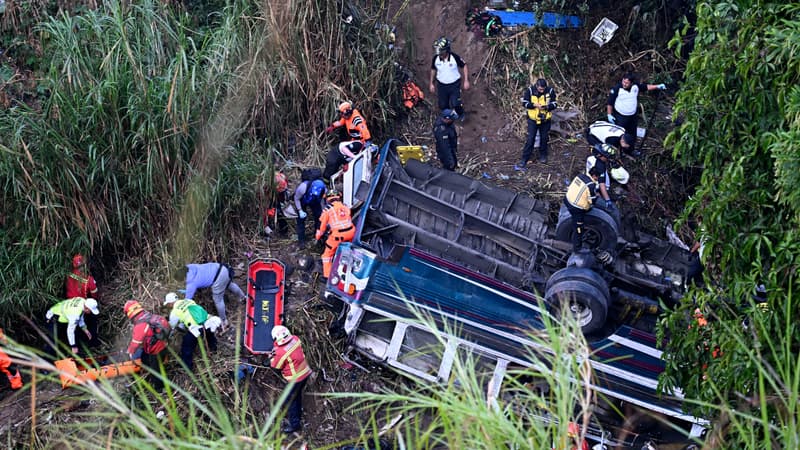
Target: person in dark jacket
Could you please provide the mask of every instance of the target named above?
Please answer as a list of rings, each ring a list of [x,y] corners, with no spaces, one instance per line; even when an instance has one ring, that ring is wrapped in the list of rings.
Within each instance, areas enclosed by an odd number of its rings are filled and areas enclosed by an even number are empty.
[[[536,83],[523,91],[521,101],[527,112],[527,139],[522,151],[522,156],[519,164],[515,165],[515,170],[522,171],[526,170],[526,165],[532,154],[537,133],[540,139],[539,162],[546,163],[548,154],[548,134],[551,126],[552,112],[557,107],[556,100],[556,95],[553,88],[548,86],[546,80],[539,78]]]
[[[457,159],[458,137],[454,122],[458,118],[458,114],[452,109],[444,109],[436,121],[433,128],[433,133],[436,144],[436,151],[443,168],[452,171],[457,167]]]

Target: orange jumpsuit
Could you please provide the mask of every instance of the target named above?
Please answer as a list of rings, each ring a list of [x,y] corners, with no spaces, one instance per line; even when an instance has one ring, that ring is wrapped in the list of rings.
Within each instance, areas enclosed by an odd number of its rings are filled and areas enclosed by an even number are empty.
[[[318,241],[322,237],[328,227],[331,229],[325,244],[325,249],[322,254],[323,272],[324,277],[328,277],[330,273],[333,258],[340,243],[352,241],[355,233],[355,228],[352,222],[350,208],[339,201],[335,201],[326,207],[321,216],[320,221],[320,227],[317,231],[315,237]]]
[[[365,120],[358,110],[354,109],[351,116],[347,118],[342,118],[336,121],[331,125],[335,128],[345,126],[348,134],[351,139],[364,143],[367,141],[371,140],[371,134],[366,124]]]
[[[16,390],[23,387],[23,383],[21,375],[17,367],[13,363],[10,357],[0,347],[0,370],[8,379],[11,389]],[[0,328],[0,344],[6,345],[7,342],[3,330]]]

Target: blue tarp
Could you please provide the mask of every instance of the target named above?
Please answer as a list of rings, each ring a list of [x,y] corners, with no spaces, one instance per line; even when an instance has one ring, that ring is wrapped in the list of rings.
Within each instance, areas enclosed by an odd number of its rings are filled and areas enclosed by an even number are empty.
[[[488,12],[500,18],[502,22],[503,26],[542,26],[550,28],[578,28],[582,26],[581,20],[576,16],[571,16],[548,12],[542,14],[541,20],[538,20],[534,12],[526,11],[514,11],[488,10]]]

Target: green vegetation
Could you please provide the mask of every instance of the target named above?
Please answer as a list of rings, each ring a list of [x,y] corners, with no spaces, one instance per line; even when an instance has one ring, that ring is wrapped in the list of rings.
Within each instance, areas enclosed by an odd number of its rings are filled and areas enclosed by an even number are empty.
[[[234,213],[259,202],[254,183],[264,170],[293,161],[319,163],[324,155],[319,124],[333,118],[337,102],[352,98],[379,129],[393,116],[391,101],[395,92],[393,57],[373,28],[380,18],[372,11],[354,6],[343,12],[335,1],[253,3],[235,0],[196,24],[193,17],[164,3],[148,1],[131,4],[112,1],[92,10],[48,16],[46,5],[23,4],[42,19],[36,29],[46,59],[48,93],[32,104],[17,102],[0,112],[0,167],[3,210],[0,240],[0,280],[5,288],[0,296],[0,322],[7,323],[19,314],[39,313],[63,294],[63,278],[67,257],[76,251],[89,254],[109,272],[122,254],[150,253],[157,242],[167,241],[174,250],[163,266],[179,265],[209,250],[202,245],[207,232],[227,230],[243,218]],[[214,243],[223,257],[230,246]],[[350,24],[341,19],[347,14],[355,18]],[[229,163],[227,157],[234,152],[237,157]]]
[[[669,138],[676,158],[685,165],[703,165],[702,183],[687,204],[686,218],[700,217],[705,238],[706,287],[695,289],[694,296],[666,319],[662,332],[672,335],[667,348],[668,371],[662,381],[665,386],[679,386],[708,411],[711,405],[723,403],[724,426],[731,420],[731,429],[721,427],[720,448],[796,448],[798,444],[798,381],[800,373],[797,357],[800,341],[796,321],[799,313],[797,263],[800,252],[799,160],[800,106],[800,5],[782,2],[725,1],[721,2],[698,2],[696,36],[675,110],[684,122]],[[696,308],[710,321],[708,326],[699,328],[693,316]],[[766,302],[753,300],[757,285],[766,286]]]

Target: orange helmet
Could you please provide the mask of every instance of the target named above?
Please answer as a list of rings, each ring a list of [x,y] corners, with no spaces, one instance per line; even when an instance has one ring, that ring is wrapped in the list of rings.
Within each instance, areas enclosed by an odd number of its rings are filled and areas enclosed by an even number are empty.
[[[85,259],[83,255],[79,254],[75,254],[72,259],[72,262],[73,268],[78,268],[84,265],[85,263]]]
[[[285,192],[288,188],[288,181],[286,175],[281,172],[275,172],[274,179],[275,187],[277,192],[280,193]]]
[[[352,107],[352,103],[346,101],[339,104],[338,109],[339,112],[344,115],[348,115],[348,114],[352,113],[353,108]]]
[[[143,311],[143,309],[139,302],[135,300],[130,300],[125,303],[124,307],[124,311],[128,318],[132,318],[131,319],[141,312]]]

